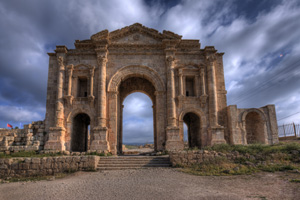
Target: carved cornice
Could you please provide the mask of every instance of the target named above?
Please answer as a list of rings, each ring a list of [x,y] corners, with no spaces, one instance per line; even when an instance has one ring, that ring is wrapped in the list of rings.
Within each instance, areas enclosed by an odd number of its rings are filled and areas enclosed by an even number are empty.
[[[56,48],[55,52],[58,53],[67,53],[68,51],[67,47],[63,45],[59,46],[56,46]]]

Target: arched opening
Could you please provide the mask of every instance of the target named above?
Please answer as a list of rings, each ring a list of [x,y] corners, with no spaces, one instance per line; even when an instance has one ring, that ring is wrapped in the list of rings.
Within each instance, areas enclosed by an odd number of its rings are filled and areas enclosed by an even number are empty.
[[[187,113],[186,113],[183,118],[183,122],[186,124],[187,128],[187,133],[188,147],[191,148],[198,147],[196,148],[201,148],[201,137],[200,120],[199,116],[191,112]]]
[[[89,138],[89,132],[90,118],[87,114],[81,113],[79,114],[77,114],[73,119],[73,123],[71,141],[71,151],[79,152],[83,152],[88,150]]]
[[[246,132],[247,144],[260,143],[264,143],[264,123],[260,115],[256,112],[249,112],[246,116]]]
[[[119,110],[120,115],[118,122],[118,135],[118,153],[121,154],[123,153],[123,144],[129,144],[129,143],[138,145],[144,143],[154,143],[154,148],[156,151],[157,142],[156,133],[155,102],[155,89],[151,82],[144,78],[138,77],[129,77],[121,82],[119,89],[119,99],[120,97]]]
[[[124,145],[137,145],[152,144],[154,143],[153,130],[153,113],[152,102],[150,98],[146,95],[140,92],[136,92],[131,94],[126,97],[123,103],[124,107],[123,108],[123,136],[122,140]]]

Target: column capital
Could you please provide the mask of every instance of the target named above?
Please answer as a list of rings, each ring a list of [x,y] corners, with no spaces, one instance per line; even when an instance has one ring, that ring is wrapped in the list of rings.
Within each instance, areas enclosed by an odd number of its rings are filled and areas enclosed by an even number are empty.
[[[179,76],[183,76],[183,69],[180,69],[178,70]]]
[[[64,61],[64,60],[63,56],[58,56],[57,61],[59,66],[59,70],[65,70]]]
[[[98,53],[97,58],[97,62],[99,66],[100,66],[104,64],[106,64],[107,60],[107,55],[101,55],[103,54],[99,55]]]
[[[93,77],[94,75],[95,66],[93,66],[89,68],[90,76]]]
[[[172,69],[173,68],[175,67],[175,62],[176,60],[174,56],[167,56],[166,59],[166,63],[167,67]]]

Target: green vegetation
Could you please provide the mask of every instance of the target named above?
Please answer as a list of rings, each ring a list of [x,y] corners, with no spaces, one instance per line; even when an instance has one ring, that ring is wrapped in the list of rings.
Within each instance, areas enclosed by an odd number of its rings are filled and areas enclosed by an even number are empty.
[[[126,145],[124,146],[128,149],[138,149],[140,147],[137,145]]]
[[[290,182],[299,183],[300,183],[300,179],[291,179]]]
[[[91,153],[87,153],[86,155],[90,155],[103,156],[112,156],[112,153],[108,152],[108,153],[101,152],[103,153],[92,152]]]
[[[181,171],[189,173],[196,175],[213,175],[217,176],[224,175],[232,175],[251,174],[255,172],[263,171],[268,172],[284,171],[295,170],[300,170],[300,144],[296,143],[282,143],[274,145],[268,145],[256,144],[244,146],[245,145],[233,145],[223,144],[215,145],[211,147],[207,147],[202,150],[213,151],[222,155],[205,161],[199,164],[195,164],[191,166],[180,166],[182,167]]]
[[[214,151],[226,153],[227,152],[233,152],[235,151],[243,154],[247,153],[252,155],[255,154],[259,153],[263,154],[278,153],[292,153],[292,151],[297,150],[295,151],[300,151],[300,144],[298,143],[278,143],[280,144],[272,145],[255,144],[247,145],[236,145],[220,144],[209,147],[204,148],[205,150],[209,150]]]

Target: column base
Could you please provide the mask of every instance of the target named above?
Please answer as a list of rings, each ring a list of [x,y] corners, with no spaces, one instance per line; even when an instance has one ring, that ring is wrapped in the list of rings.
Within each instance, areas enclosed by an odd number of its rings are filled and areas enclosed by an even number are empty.
[[[107,127],[95,127],[93,130],[93,139],[90,146],[90,150],[95,151],[93,150],[100,151],[109,151],[109,145],[107,139],[108,132]]]
[[[182,150],[184,149],[184,145],[183,140],[182,142],[180,138],[179,131],[180,129],[177,127],[167,127],[166,130],[166,134],[167,138],[166,145],[165,147],[167,151],[173,151]]]
[[[49,138],[44,147],[45,150],[51,150],[64,151],[65,149],[65,142],[64,138],[66,129],[62,127],[50,127],[49,132]]]
[[[211,137],[211,145],[220,144],[226,144],[226,141],[224,137],[224,127],[220,126],[216,127],[213,127],[209,128],[209,130]]]

